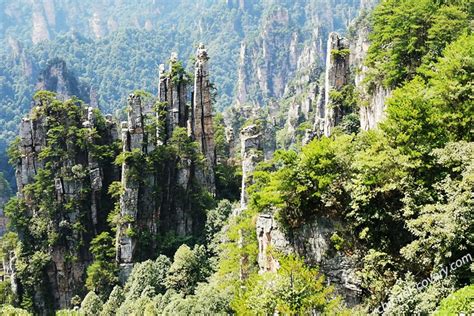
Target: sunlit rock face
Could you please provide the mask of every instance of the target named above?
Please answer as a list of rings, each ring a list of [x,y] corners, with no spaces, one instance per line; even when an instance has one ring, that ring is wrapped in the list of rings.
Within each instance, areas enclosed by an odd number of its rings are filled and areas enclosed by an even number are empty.
[[[296,228],[291,228],[291,237],[285,233],[276,219],[270,214],[260,214],[256,223],[256,232],[259,246],[258,261],[260,273],[275,272],[279,269],[279,261],[272,256],[270,249],[286,254],[295,253],[305,259],[306,263],[318,266],[320,270],[325,276],[327,283],[335,286],[336,293],[342,296],[345,302],[348,306],[354,306],[361,302],[362,292],[359,279],[356,273],[359,267],[360,258],[355,254],[347,254],[341,251],[336,251],[333,246],[331,241],[331,237],[336,230],[335,227],[339,224],[332,220],[324,218],[320,218]]]

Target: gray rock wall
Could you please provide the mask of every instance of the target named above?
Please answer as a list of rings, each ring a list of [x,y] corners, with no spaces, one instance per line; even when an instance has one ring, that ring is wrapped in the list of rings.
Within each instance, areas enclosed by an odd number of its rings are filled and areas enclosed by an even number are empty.
[[[152,243],[145,245],[152,251],[161,245],[156,244],[157,237],[169,234],[180,236],[194,236],[204,223],[192,203],[193,195],[204,187],[211,193],[215,192],[214,168],[215,164],[215,151],[212,115],[211,85],[209,81],[208,60],[207,51],[201,45],[197,52],[193,98],[188,110],[189,89],[186,74],[179,70],[177,57],[174,53],[170,60],[169,72],[165,71],[164,65],[160,66],[158,95],[159,109],[153,111],[139,95],[130,95],[128,109],[128,121],[122,124],[123,152],[137,152],[150,163],[153,155],[169,149],[169,145],[178,145],[170,142],[177,128],[186,128],[188,137],[196,141],[201,154],[207,159],[202,163],[185,156],[168,157],[161,161],[154,161],[153,170],[144,169],[146,163],[131,166],[124,162],[122,168],[122,184],[124,191],[120,201],[121,218],[125,219],[119,226],[117,238],[117,258],[122,267],[122,278],[126,278],[131,269],[132,264],[144,256],[139,246],[143,241],[135,234],[129,234],[130,230],[149,233],[152,237]],[[158,122],[157,126],[151,124],[150,117],[155,117]]]
[[[120,224],[117,231],[117,259],[123,268],[128,271],[128,266],[133,263],[136,241],[130,234],[130,230],[136,228],[134,224],[138,218],[139,193],[140,185],[136,174],[132,174],[132,168],[136,168],[136,166],[131,166],[125,161],[122,165],[122,174],[121,179],[124,192],[120,198],[120,216],[123,220]],[[144,141],[143,108],[140,96],[131,94],[128,99],[128,121],[122,123],[122,136],[123,152],[143,152],[144,145]]]
[[[354,22],[355,34],[351,40],[350,47],[351,53],[350,58],[350,62],[354,75],[354,82],[360,97],[360,106],[359,111],[361,130],[367,130],[376,128],[378,123],[382,121],[385,117],[385,109],[386,111],[385,101],[391,94],[390,89],[383,87],[381,83],[372,83],[373,87],[369,92],[366,81],[364,82],[368,68],[363,64],[370,45],[369,36],[371,30],[367,15],[363,12],[361,16]],[[364,10],[370,10],[377,1],[371,0],[366,0],[363,4]]]
[[[330,239],[338,223],[332,220],[324,218],[319,218],[298,228],[291,230],[291,236],[288,236],[283,232],[278,223],[271,214],[262,214],[257,218],[256,230],[259,247],[258,262],[261,273],[268,272],[275,272],[279,267],[278,260],[274,259],[268,249],[270,248],[285,254],[296,253],[304,259],[309,264],[318,266],[320,270],[325,276],[327,283],[334,286],[337,294],[341,295],[348,306],[354,306],[361,302],[362,289],[357,274],[359,259],[358,255],[350,255],[340,251],[336,251],[333,247]]]

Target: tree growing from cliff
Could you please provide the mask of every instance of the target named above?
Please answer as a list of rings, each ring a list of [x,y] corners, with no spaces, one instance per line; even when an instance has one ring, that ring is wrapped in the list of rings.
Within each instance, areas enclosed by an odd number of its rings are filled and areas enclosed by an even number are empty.
[[[103,299],[108,297],[108,296],[118,281],[118,269],[115,260],[115,254],[114,239],[110,236],[108,232],[103,232],[95,237],[91,242],[90,251],[94,257],[94,261],[87,269],[87,273],[86,286],[88,290],[93,291],[100,295]]]

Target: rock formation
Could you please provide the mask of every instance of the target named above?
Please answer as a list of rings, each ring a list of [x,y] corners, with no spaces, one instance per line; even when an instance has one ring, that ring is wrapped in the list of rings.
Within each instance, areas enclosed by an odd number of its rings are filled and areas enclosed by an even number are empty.
[[[367,130],[376,128],[378,123],[384,119],[385,115],[385,101],[391,94],[391,90],[386,88],[380,83],[374,83],[370,90],[364,80],[368,69],[364,64],[364,60],[367,54],[370,44],[369,39],[370,27],[366,16],[362,15],[354,22],[357,30],[354,36],[351,40],[350,51],[351,49],[350,63],[354,73],[354,83],[358,90],[361,101],[361,105],[359,111],[360,121],[362,130]],[[374,1],[370,0],[366,7],[372,7]]]
[[[238,68],[238,78],[235,99],[236,104],[243,104],[248,103],[261,106],[265,106],[270,101],[288,97],[295,78],[305,79],[304,71],[312,68],[316,65],[322,68],[325,60],[327,34],[332,31],[346,29],[348,21],[354,18],[358,7],[370,1],[341,3],[336,6],[330,1],[302,1],[296,0],[290,3],[294,6],[291,10],[285,9],[285,5],[276,1],[267,1],[271,8],[268,12],[262,15],[262,20],[258,35],[250,40],[242,40]],[[226,2],[231,7],[236,7],[235,2],[230,0]],[[249,6],[252,1],[246,1]]]
[[[328,284],[335,286],[336,293],[342,296],[345,302],[348,306],[354,306],[361,302],[362,288],[361,290],[360,281],[356,273],[360,259],[356,254],[349,255],[334,249],[330,239],[335,230],[337,223],[330,219],[324,218],[319,218],[310,223],[307,223],[300,227],[291,230],[291,237],[287,236],[281,229],[278,223],[271,214],[260,214],[257,220],[256,230],[259,247],[258,263],[261,273],[266,272],[275,272],[279,267],[278,261],[274,258],[268,250],[272,249],[286,254],[291,253],[296,253],[305,259],[308,264],[317,265],[325,276]]]
[[[245,209],[247,207],[248,199],[248,195],[246,191],[249,185],[251,185],[253,177],[252,174],[258,162],[262,161],[263,157],[262,147],[261,140],[262,134],[257,125],[251,125],[246,127],[241,131],[240,136],[241,142],[242,176],[241,199],[241,209]]]
[[[131,270],[133,263],[133,254],[135,250],[136,241],[131,235],[133,224],[137,219],[139,207],[139,195],[140,183],[137,174],[132,172],[133,166],[124,159],[122,166],[122,171],[121,180],[123,189],[123,193],[120,197],[120,217],[125,220],[118,226],[117,237],[117,260],[121,265],[122,269],[127,271],[126,274]],[[122,122],[121,128],[122,132],[122,149],[123,153],[143,153],[145,146],[144,142],[145,138],[143,109],[140,96],[131,93],[128,99],[128,122]]]
[[[209,57],[205,48],[201,43],[196,55],[197,59],[195,67],[195,75],[193,105],[192,128],[192,132],[195,139],[198,143],[203,154],[206,158],[203,183],[206,183],[210,192],[215,193],[215,183],[214,168],[216,161],[213,126],[211,86],[209,77],[208,62]]]
[[[236,100],[238,104],[253,103],[251,104],[262,105],[271,98],[280,98],[283,96],[289,75],[295,71],[296,65],[288,62],[290,55],[290,49],[280,53],[281,47],[296,47],[296,42],[291,42],[297,39],[291,34],[281,34],[279,30],[289,28],[289,12],[285,8],[277,7],[264,20],[262,28],[262,36],[256,39],[255,42],[249,43],[243,42],[241,46],[237,90]],[[296,51],[293,51],[293,55],[296,55]]]
[[[176,127],[182,127],[187,128],[189,116],[187,105],[187,86],[184,77],[184,73],[177,68],[180,66],[177,59],[177,55],[173,53],[170,59],[170,65],[168,74],[165,71],[165,66],[160,64],[159,74],[160,78],[159,79],[158,98],[164,107],[163,113],[157,113],[157,118],[164,122],[165,127],[159,130],[158,138],[162,143],[166,143],[172,135]],[[162,114],[166,117],[161,117]]]
[[[197,53],[194,88],[191,94],[189,77],[174,54],[171,59],[168,73],[161,66],[157,102],[153,107],[151,100],[138,91],[128,97],[128,121],[121,123],[122,160],[121,173],[112,163],[118,153],[116,142],[118,138],[117,127],[110,116],[103,117],[98,109],[86,106],[69,98],[80,93],[77,81],[68,73],[64,61],[55,61],[44,71],[38,87],[56,91],[58,99],[67,102],[62,105],[51,100],[54,96],[43,92],[38,95],[31,114],[23,119],[20,128],[19,156],[16,171],[19,198],[26,202],[27,216],[34,219],[38,213],[39,203],[26,187],[37,182],[36,176],[45,169],[50,170],[53,193],[52,207],[68,205],[68,212],[58,210],[53,217],[47,219],[61,234],[68,232],[67,236],[46,250],[52,259],[45,272],[49,276],[45,281],[51,293],[46,293],[38,287],[35,294],[36,310],[47,311],[47,296],[51,295],[55,307],[68,307],[73,296],[81,292],[86,269],[93,259],[89,251],[89,244],[92,238],[106,229],[107,214],[114,208],[107,191],[112,181],[121,180],[121,194],[118,202],[119,216],[117,231],[116,257],[121,269],[121,277],[126,278],[135,262],[153,257],[161,246],[157,241],[166,236],[196,237],[203,231],[205,215],[197,199],[206,189],[211,193],[215,192],[214,168],[215,158],[212,112],[211,85],[209,81],[208,58],[205,48],[200,46]],[[100,152],[106,148],[117,148],[115,152],[109,152],[107,158],[100,156]],[[63,132],[78,134],[67,141],[60,138]],[[21,292],[22,277],[13,283]],[[87,234],[74,230],[73,227],[85,227]],[[75,261],[67,260],[69,254],[75,256]],[[55,151],[68,153],[54,156]],[[84,137],[83,144],[77,139]]]
[[[326,62],[325,85],[324,91],[325,95],[324,129],[324,135],[329,136],[332,130],[341,120],[345,111],[332,102],[331,96],[331,92],[335,90],[339,90],[349,82],[349,44],[347,40],[341,37],[336,33],[330,33],[327,46]]]
[[[61,59],[54,59],[49,62],[47,66],[39,75],[38,81],[36,85],[36,90],[44,90],[56,92],[60,99],[65,100],[75,96],[83,101],[87,103],[90,101],[90,88],[83,86],[73,74],[68,69],[65,61]]]
[[[32,19],[33,25],[31,38],[33,43],[36,44],[50,39],[49,27],[46,15],[45,16],[43,5],[37,1],[33,1]]]
[[[49,216],[49,226],[56,227],[59,239],[55,242],[51,241],[48,249],[36,249],[40,251],[46,251],[50,257],[50,263],[46,266],[47,286],[50,292],[45,292],[45,285],[38,284],[35,290],[35,303],[38,310],[47,311],[47,299],[51,299],[55,307],[68,307],[72,297],[81,291],[86,269],[92,259],[88,249],[89,242],[96,231],[104,230],[106,214],[97,214],[107,202],[107,187],[115,178],[111,171],[103,172],[104,168],[111,168],[110,164],[99,163],[96,157],[92,153],[97,140],[90,137],[86,147],[82,147],[73,141],[57,142],[57,138],[52,138],[51,130],[60,125],[69,128],[100,131],[102,141],[109,143],[114,141],[113,131],[115,128],[113,122],[107,121],[102,127],[96,122],[92,108],[86,108],[76,104],[70,104],[80,116],[70,116],[60,109],[50,112],[51,103],[50,99],[39,97],[30,116],[22,120],[20,127],[20,140],[18,146],[19,155],[16,170],[18,196],[25,201],[28,218]],[[37,182],[35,177],[45,168],[51,172],[54,196],[48,196],[51,216],[44,214],[36,194],[31,193],[26,187]],[[47,147],[49,151],[55,151],[68,153],[58,156],[44,156],[44,151]],[[15,289],[22,281],[12,277]],[[86,227],[87,235],[73,227]],[[67,206],[67,212],[58,210]],[[69,260],[70,256],[74,256],[77,260]],[[104,174],[109,175],[108,179],[104,179]],[[15,274],[14,267],[11,273]],[[47,181],[40,184],[46,185]]]
[[[46,127],[42,117],[32,120],[28,117],[22,119],[19,129],[19,134],[20,140],[19,144],[20,160],[16,169],[16,180],[19,194],[22,195],[23,189],[26,185],[32,182],[39,169],[43,168],[43,162],[38,159],[38,155],[46,144]],[[36,106],[40,107],[41,103]]]
[[[152,109],[139,94],[130,94],[128,101],[128,121],[122,123],[122,133],[123,151],[130,159],[124,159],[122,167],[122,181],[123,193],[120,199],[121,222],[118,228],[117,259],[122,268],[122,277],[127,277],[134,262],[143,257],[143,249],[150,251],[160,246],[155,241],[158,236],[193,236],[199,234],[204,224],[204,218],[194,200],[194,196],[198,195],[204,188],[211,193],[215,192],[214,168],[215,162],[215,154],[212,115],[211,87],[207,63],[208,57],[205,48],[201,44],[197,53],[192,107],[189,109],[187,102],[189,97],[188,90],[189,79],[174,53],[171,57],[169,71],[165,71],[164,65],[160,65],[160,72],[157,105]],[[203,163],[192,156],[186,144],[194,139],[197,143],[199,154],[206,158]],[[148,232],[152,237],[152,243],[145,244],[134,232]],[[170,152],[165,159],[155,160],[158,154]],[[156,126],[149,122],[151,117],[156,117]],[[144,160],[149,160],[146,168]]]

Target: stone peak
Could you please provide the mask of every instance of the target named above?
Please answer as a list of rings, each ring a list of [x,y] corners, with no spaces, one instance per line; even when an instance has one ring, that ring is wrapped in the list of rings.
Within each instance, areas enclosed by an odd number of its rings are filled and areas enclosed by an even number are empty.
[[[176,52],[172,52],[170,58],[170,63],[174,63],[178,62],[178,53]]]
[[[202,43],[200,43],[197,50],[196,56],[199,62],[200,61],[205,61],[209,59],[207,51],[204,44]]]
[[[160,64],[158,68],[159,75],[161,76],[165,74],[165,64]]]

